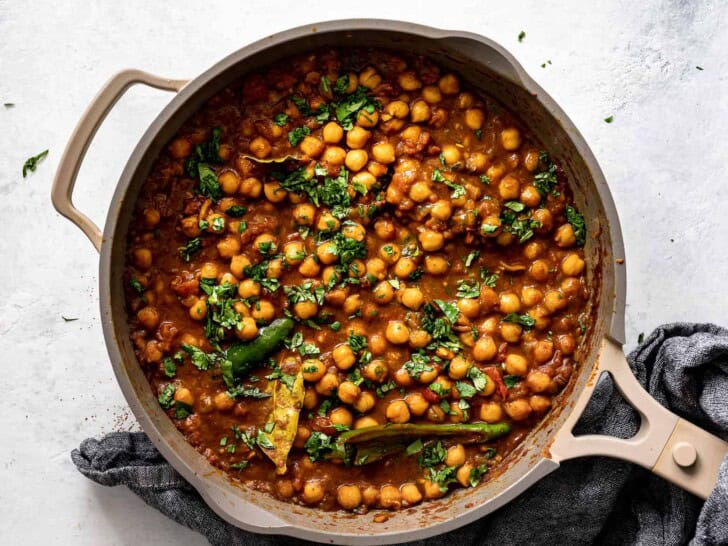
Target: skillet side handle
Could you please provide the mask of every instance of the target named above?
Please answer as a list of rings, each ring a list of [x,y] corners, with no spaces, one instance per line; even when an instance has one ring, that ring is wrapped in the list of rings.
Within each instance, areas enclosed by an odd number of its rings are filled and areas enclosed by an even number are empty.
[[[574,409],[555,439],[551,452],[555,459],[562,460],[585,456],[607,456],[639,464],[680,487],[704,499],[709,496],[717,481],[719,468],[728,451],[728,443],[672,413],[661,405],[642,388],[629,367],[621,346],[611,339],[605,339],[600,355],[599,370],[609,372],[619,391],[641,417],[640,429],[632,438],[624,439],[602,435],[585,435],[574,437],[572,430],[590,398],[597,378],[592,378],[592,385],[583,392]]]
[[[80,228],[93,244],[97,251],[101,250],[102,232],[88,217],[73,205],[72,195],[79,169],[89,146],[98,129],[112,108],[128,88],[137,83],[141,83],[158,89],[177,92],[188,82],[184,80],[174,80],[158,77],[139,70],[125,70],[118,73],[105,83],[82,115],[70,138],[59,163],[52,186],[51,197],[53,205],[58,212]]]

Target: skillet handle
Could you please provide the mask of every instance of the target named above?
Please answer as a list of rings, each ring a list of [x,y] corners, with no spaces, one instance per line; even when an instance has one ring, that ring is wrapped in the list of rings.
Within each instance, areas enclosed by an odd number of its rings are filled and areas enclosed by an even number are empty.
[[[598,371],[610,373],[619,391],[639,414],[641,419],[640,429],[632,438],[622,439],[604,435],[590,435],[574,436],[572,430],[591,396],[597,377],[590,378],[591,384],[578,399],[573,411],[556,437],[551,450],[552,456],[558,461],[585,456],[606,456],[624,460],[638,464],[699,497],[707,498],[716,484],[720,465],[728,452],[728,443],[667,410],[645,391],[632,373],[620,345],[609,339],[605,339],[601,350]]]
[[[187,82],[186,80],[174,80],[158,77],[139,70],[125,70],[118,73],[105,83],[86,109],[74,130],[60,160],[52,186],[51,197],[55,209],[83,231],[98,251],[100,251],[102,240],[102,232],[88,217],[73,205],[72,195],[78,172],[87,150],[98,129],[107,115],[128,88],[137,83],[141,83],[159,89],[178,92]]]

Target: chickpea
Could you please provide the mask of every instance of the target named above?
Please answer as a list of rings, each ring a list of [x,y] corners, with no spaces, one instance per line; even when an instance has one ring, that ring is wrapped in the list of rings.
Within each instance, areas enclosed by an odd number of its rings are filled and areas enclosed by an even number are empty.
[[[236,328],[235,333],[237,337],[243,340],[251,340],[258,336],[258,328],[254,318],[250,317],[243,317],[238,327]]]
[[[418,381],[423,384],[430,384],[438,378],[438,371],[436,367],[432,367],[428,370],[422,371],[420,374]],[[443,386],[446,388],[450,388],[451,385],[449,383]]]
[[[379,496],[380,500],[380,506],[385,509],[398,510],[401,505],[401,495],[399,489],[392,485],[385,485],[381,487]]]
[[[178,402],[192,406],[195,400],[194,396],[190,390],[190,389],[184,387],[180,387],[175,391],[174,396],[174,400]]]
[[[499,183],[498,189],[500,197],[505,201],[510,200],[515,200],[519,198],[520,190],[520,183],[518,179],[513,176],[509,175],[502,179]]]
[[[464,447],[462,444],[457,444],[448,448],[445,463],[448,466],[460,466],[464,464],[466,455]]]
[[[385,364],[382,360],[374,360],[365,366],[362,371],[362,376],[370,381],[381,383],[387,378],[388,370]]]
[[[401,250],[399,245],[392,243],[388,243],[379,248],[379,256],[385,263],[390,265],[395,263],[399,259],[401,255]]]
[[[337,249],[336,244],[331,241],[326,241],[317,247],[316,251],[316,255],[321,263],[325,265],[329,265],[334,263],[338,260]]]
[[[428,183],[424,181],[419,181],[412,185],[409,191],[409,198],[418,203],[422,202],[427,201],[432,194],[430,187]]]
[[[311,435],[311,430],[303,426],[299,426],[296,431],[296,435],[294,439],[294,446],[299,448],[303,448],[306,442]]]
[[[267,200],[273,203],[278,203],[284,200],[287,196],[288,192],[282,188],[278,182],[268,182],[264,184],[263,192]]]
[[[506,342],[511,343],[515,343],[519,341],[522,333],[522,326],[518,324],[507,322],[501,322],[500,327],[500,332],[501,336]]]
[[[464,487],[470,487],[470,475],[474,467],[471,464],[467,463],[458,468],[456,472],[456,478],[458,482]]]
[[[326,372],[326,369],[323,363],[317,359],[307,359],[302,364],[302,374],[305,381],[310,382],[317,382],[323,377]]]
[[[344,135],[343,128],[337,123],[333,121],[330,121],[323,127],[322,134],[325,143],[330,144],[336,144],[340,142]]]
[[[218,176],[218,181],[220,185],[223,192],[228,195],[232,195],[238,192],[239,187],[241,182],[239,175],[234,171],[230,170],[226,170]]]
[[[528,363],[527,359],[522,356],[517,354],[511,353],[506,356],[505,363],[505,368],[506,372],[510,375],[519,376],[525,376],[528,371]]]
[[[477,340],[472,352],[474,358],[481,362],[492,360],[496,355],[497,351],[497,347],[492,337],[488,335],[484,335]]]
[[[448,220],[452,214],[452,208],[450,202],[446,200],[439,200],[433,204],[430,210],[430,214],[435,218],[444,221]]]
[[[371,136],[371,132],[359,126],[356,126],[347,132],[346,137],[346,143],[348,147],[352,150],[359,149],[364,147]]]
[[[448,95],[453,95],[459,93],[460,88],[460,84],[459,80],[457,76],[453,74],[446,74],[439,79],[438,84],[439,88],[443,94]]]
[[[343,309],[345,313],[349,316],[356,314],[360,310],[362,306],[362,302],[360,294],[354,294],[346,298],[343,305]]]
[[[443,497],[446,493],[441,490],[439,485],[435,483],[428,479],[424,479],[421,484],[424,492],[424,497],[427,499],[435,499]]]
[[[205,299],[197,299],[193,305],[189,309],[189,316],[194,320],[198,320],[200,321],[205,319],[207,314],[207,305]]]
[[[446,416],[444,412],[439,405],[431,405],[428,409],[426,415],[427,419],[433,422],[443,422]]]
[[[373,291],[376,303],[383,305],[390,303],[394,297],[394,289],[388,281],[383,281],[376,285]]]
[[[554,240],[559,248],[568,248],[574,246],[576,240],[573,228],[569,222],[560,226],[556,231],[554,236]]]
[[[413,392],[406,395],[404,400],[407,405],[409,411],[412,415],[416,416],[420,416],[424,415],[427,410],[429,406],[428,402],[421,393],[417,392]]]
[[[355,421],[353,428],[355,429],[366,428],[370,427],[379,426],[379,422],[374,418],[369,416],[365,416],[360,418]]]
[[[502,292],[499,297],[499,309],[503,314],[515,313],[519,312],[521,308],[521,303],[518,295],[512,292]]]
[[[308,203],[301,203],[296,206],[293,211],[293,217],[295,222],[299,225],[309,225],[313,224],[316,209],[312,204]]]
[[[503,148],[508,151],[514,151],[518,149],[521,145],[521,137],[520,133],[518,129],[512,128],[508,128],[501,131],[500,136],[500,141]]]
[[[214,262],[206,262],[201,266],[200,273],[201,278],[208,279],[216,279],[219,274],[219,269],[218,265]],[[239,258],[246,258],[243,256],[237,256],[233,258],[233,262],[234,261]],[[248,262],[249,265],[249,259]]]
[[[461,356],[455,356],[450,362],[448,370],[448,374],[450,378],[455,379],[461,379],[465,377],[467,373],[471,366],[470,362]]]
[[[302,153],[306,156],[310,158],[316,158],[320,156],[324,151],[325,145],[320,139],[314,136],[308,136],[304,137],[301,141],[298,146]]]
[[[484,124],[485,116],[483,111],[479,108],[467,109],[464,116],[464,120],[467,127],[473,130],[480,130]]]
[[[410,346],[414,348],[423,348],[426,346],[432,341],[432,337],[427,331],[419,329],[420,330],[413,330],[410,332],[409,341]]]
[[[342,343],[335,347],[332,354],[336,367],[342,370],[346,370],[352,367],[356,361],[356,357],[348,344]]]
[[[342,231],[342,235],[348,238],[355,240],[359,242],[363,242],[366,236],[366,230],[361,224],[355,223],[349,223],[343,227]]]
[[[330,421],[334,425],[338,425],[350,427],[353,422],[353,417],[351,412],[347,408],[343,407],[339,407],[332,410],[329,416]],[[341,386],[338,391],[339,397],[341,394]]]
[[[133,259],[135,266],[139,269],[144,270],[148,270],[152,265],[152,252],[147,248],[140,248],[133,251]]]
[[[441,91],[438,87],[434,86],[425,86],[422,91],[422,97],[427,103],[432,104],[436,104],[442,101],[442,95]]]
[[[252,279],[244,279],[238,286],[238,294],[241,298],[245,299],[259,296],[261,294],[262,288],[261,284],[257,282]]]
[[[429,255],[425,257],[425,271],[430,274],[435,275],[441,275],[447,272],[449,265],[447,259],[441,256],[433,256]]]
[[[402,500],[409,506],[412,506],[419,503],[422,499],[422,495],[419,490],[415,483],[405,483],[400,488]]]
[[[488,423],[493,423],[501,421],[503,417],[503,412],[502,408],[500,404],[496,402],[487,402],[481,405],[479,415],[480,419]]]
[[[486,312],[491,310],[500,302],[497,292],[493,289],[487,286],[483,285],[481,288],[479,301],[481,306],[481,311]]]
[[[380,218],[375,222],[374,226],[375,232],[380,239],[386,240],[390,240],[394,238],[395,234],[395,227],[393,223],[389,220],[385,218]]]
[[[226,392],[228,391],[222,391],[214,396],[213,401],[215,408],[220,411],[228,411],[232,409],[235,404],[235,400]]]
[[[496,237],[500,234],[501,222],[500,217],[493,215],[489,215],[484,218],[481,224],[480,229],[481,234],[487,237]]]
[[[574,253],[570,253],[562,260],[561,265],[561,269],[564,275],[571,277],[575,277],[581,274],[585,267],[585,262],[578,254]]]
[[[361,389],[356,385],[350,381],[344,381],[336,392],[340,400],[345,404],[353,404],[356,399],[358,398],[361,393]]]
[[[533,350],[533,356],[534,360],[538,363],[544,363],[550,360],[553,355],[554,351],[554,343],[550,340],[544,339],[538,341]]]
[[[410,419],[410,414],[408,406],[404,400],[395,400],[388,405],[386,411],[386,416],[389,421],[400,424],[408,422]]]
[[[566,277],[562,282],[560,286],[561,290],[564,294],[568,296],[572,296],[578,293],[581,289],[581,284],[578,278],[572,277]]]
[[[460,298],[457,303],[458,308],[463,315],[468,318],[472,319],[478,317],[480,313],[480,303],[478,299],[474,298]]]
[[[316,315],[318,311],[318,305],[314,302],[306,300],[306,301],[297,302],[293,307],[293,311],[297,318],[302,320],[306,320],[310,319]]]
[[[168,148],[169,153],[176,159],[182,159],[188,156],[192,153],[192,142],[186,137],[181,137],[174,139],[170,144]]]
[[[424,296],[420,289],[416,287],[407,287],[402,292],[401,301],[404,306],[412,310],[417,310],[421,307],[424,302]]]
[[[359,84],[369,89],[373,89],[380,85],[382,80],[381,76],[377,73],[375,68],[371,67],[366,67],[359,75]]]
[[[368,161],[368,155],[366,151],[359,149],[355,149],[348,152],[345,159],[345,164],[347,168],[353,172],[359,171],[365,167]]]
[[[532,185],[526,185],[521,191],[519,200],[528,207],[533,208],[537,208],[541,201],[541,196],[536,187]]]
[[[239,193],[247,197],[251,198],[255,198],[259,197],[262,191],[262,185],[261,181],[256,178],[252,177],[248,177],[243,180],[240,185]]]
[[[253,318],[257,321],[265,322],[266,323],[271,321],[275,316],[275,308],[271,302],[266,300],[261,300],[253,304],[251,312]]]
[[[268,157],[271,151],[271,146],[269,141],[265,137],[258,136],[251,141],[249,147],[250,152],[258,158],[261,159]]]
[[[298,270],[301,275],[305,277],[310,278],[317,276],[320,270],[320,266],[316,261],[313,256],[307,256],[303,261],[299,267]]]
[[[343,164],[345,160],[346,155],[346,151],[342,148],[338,146],[327,146],[323,154],[322,159],[325,163],[331,166],[339,166]]]
[[[544,305],[549,312],[554,313],[559,311],[563,309],[568,305],[568,301],[566,297],[558,290],[549,290],[544,297]]]
[[[365,108],[360,110],[357,114],[357,125],[367,128],[371,128],[376,126],[379,121],[379,113],[375,110],[372,112],[368,112]]]
[[[386,339],[391,343],[397,345],[407,343],[409,336],[409,330],[403,321],[397,320],[392,320],[388,322],[385,332]]]
[[[505,411],[512,420],[517,421],[521,421],[526,419],[530,416],[532,409],[530,406],[528,401],[524,399],[516,399],[518,400],[508,401],[503,404]]]
[[[403,101],[399,100],[395,100],[386,105],[384,109],[386,113],[395,118],[400,120],[406,118],[409,114],[409,107],[407,103]],[[386,120],[386,116],[384,119]]]
[[[395,263],[393,271],[396,276],[401,279],[405,279],[409,277],[417,268],[417,264],[412,258],[408,257],[402,257]]]
[[[392,164],[395,160],[395,151],[393,146],[388,142],[378,142],[372,146],[371,152],[374,159],[380,163],[387,164]]]
[[[535,370],[531,370],[526,377],[526,384],[531,392],[536,393],[541,393],[549,389],[551,385],[551,379],[549,375],[541,371]]]
[[[534,220],[540,223],[540,227],[536,229],[538,233],[548,233],[553,227],[553,218],[552,214],[548,209],[544,208],[540,208],[533,211],[532,216]]]
[[[374,505],[378,502],[379,498],[379,488],[369,485],[363,490],[362,495],[364,505],[369,506],[369,507]]]
[[[337,490],[337,501],[342,508],[346,510],[352,510],[358,507],[362,501],[362,495],[358,486],[354,485],[340,485]]]
[[[458,147],[454,145],[448,144],[442,147],[441,157],[444,159],[446,165],[451,166],[461,161],[462,155]]]
[[[399,74],[398,81],[400,87],[405,91],[413,91],[418,89],[422,87],[422,84],[413,71],[406,71]]]
[[[236,278],[241,279],[245,276],[245,269],[251,266],[252,264],[249,258],[244,255],[237,255],[232,257],[230,265],[230,271]],[[201,278],[217,278],[217,264],[207,263],[201,267]],[[213,270],[208,267],[207,266],[214,265],[215,275],[210,274]]]
[[[543,293],[538,288],[525,286],[521,291],[521,299],[523,304],[528,307],[531,307],[537,304],[541,301],[543,297]]]
[[[430,230],[424,230],[418,234],[418,239],[423,249],[428,252],[433,252],[441,249],[444,245],[444,237],[442,233]]]
[[[365,391],[360,394],[353,404],[354,409],[360,413],[365,413],[369,411],[374,407],[376,403],[376,398],[371,392]]]
[[[229,273],[224,273],[221,277],[219,282],[222,285],[228,284],[233,286],[237,284],[237,280],[233,274]]]
[[[410,112],[411,121],[415,123],[420,123],[429,121],[431,114],[431,110],[429,105],[423,100],[417,100],[412,104]]]
[[[564,334],[566,335],[561,335],[556,338],[556,347],[565,355],[572,355],[576,348],[576,343],[573,336],[569,334]]]
[[[315,385],[315,389],[317,393],[323,396],[330,396],[335,393],[338,388],[340,382],[337,375],[333,373],[327,372],[323,376]]]
[[[548,277],[550,273],[550,264],[546,260],[540,259],[534,261],[529,268],[528,272],[531,277],[535,280],[541,282],[545,281]]]
[[[137,313],[137,317],[139,321],[146,330],[150,331],[154,330],[158,326],[160,319],[159,313],[156,308],[149,306],[140,309]]]
[[[551,398],[547,396],[539,395],[532,395],[529,399],[529,404],[534,413],[539,414],[544,413],[550,409],[551,405]]]
[[[323,498],[325,494],[325,490],[321,481],[319,480],[310,480],[305,483],[303,490],[303,500],[308,504],[315,504],[320,502]]]

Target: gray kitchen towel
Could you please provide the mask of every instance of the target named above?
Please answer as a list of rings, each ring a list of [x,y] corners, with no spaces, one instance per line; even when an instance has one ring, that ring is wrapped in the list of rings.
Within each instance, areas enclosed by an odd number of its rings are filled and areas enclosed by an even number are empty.
[[[419,542],[423,545],[460,544],[635,544],[641,545],[728,544],[728,459],[722,463],[718,484],[707,501],[703,501],[641,468],[616,460],[594,457],[569,461],[509,504],[491,515],[447,535]],[[678,323],[659,327],[627,358],[638,379],[661,404],[709,431],[728,440],[728,330],[713,325]],[[204,535],[213,546],[303,544],[290,538],[255,535],[231,526],[213,513],[189,484],[180,477],[162,457],[143,433],[113,433],[99,440],[87,439],[72,454],[72,459],[80,472],[93,481],[106,486],[125,485],[149,504],[176,521]],[[628,438],[638,429],[639,418],[605,376],[598,384],[594,395],[574,433],[599,433]]]

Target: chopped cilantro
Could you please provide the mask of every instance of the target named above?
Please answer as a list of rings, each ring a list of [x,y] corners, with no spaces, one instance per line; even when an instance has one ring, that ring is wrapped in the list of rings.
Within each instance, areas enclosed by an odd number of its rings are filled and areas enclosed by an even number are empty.
[[[188,240],[185,246],[179,248],[179,253],[181,257],[185,262],[189,262],[194,254],[200,251],[202,247],[202,240],[200,237],[196,237]]]
[[[174,404],[174,395],[176,391],[176,386],[170,383],[164,386],[161,392],[158,397],[158,400],[163,409],[170,409]]]
[[[520,382],[522,378],[518,376],[511,375],[507,375],[503,377],[503,381],[506,387],[510,389]]]
[[[419,453],[423,451],[424,446],[421,439],[418,439],[413,442],[407,446],[405,452],[407,456],[411,456]]]
[[[525,30],[524,32],[523,30],[519,32],[518,37],[518,42],[522,42],[526,35]]]
[[[604,122],[608,124],[612,123],[614,119],[614,117],[615,116],[611,115],[605,118],[604,117]]]
[[[286,125],[290,119],[288,115],[284,113],[279,113],[275,115],[274,114],[273,119],[274,123],[278,126],[281,127]]]
[[[447,456],[447,451],[442,442],[438,440],[437,442],[424,445],[422,452],[418,460],[419,465],[424,468],[430,468],[438,465],[444,462]]]
[[[45,158],[48,154],[50,150],[45,150],[35,156],[31,157],[25,161],[22,170],[22,174],[23,178],[26,178],[28,171],[35,172],[36,169],[39,162]]]
[[[487,465],[483,465],[485,464],[471,468],[468,481],[471,487],[476,487],[481,481],[484,474],[487,473],[488,469]]]
[[[467,256],[465,260],[465,267],[468,268],[472,265],[473,262],[477,260],[480,256],[480,252],[476,250],[475,251],[471,251]]]
[[[225,210],[225,214],[231,217],[237,218],[241,217],[246,214],[247,210],[244,206],[235,205],[230,207]]]
[[[303,126],[296,128],[289,132],[288,139],[291,145],[295,147],[302,141],[305,136],[309,135],[311,131],[308,127]]]
[[[520,324],[526,328],[530,329],[534,326],[535,322],[534,318],[527,314],[520,314],[513,312],[504,316],[503,322],[508,322]]]
[[[472,282],[465,280],[459,280],[457,284],[457,288],[456,295],[459,298],[478,298],[480,295],[480,286],[478,282],[472,281]]]
[[[318,431],[313,431],[305,443],[304,446],[309,456],[310,460],[314,462],[322,457],[325,452],[329,451],[332,447],[332,438],[326,434]]]
[[[585,243],[586,237],[586,228],[584,216],[573,207],[567,204],[565,212],[566,218],[571,225],[573,229],[577,244],[582,247]]]

